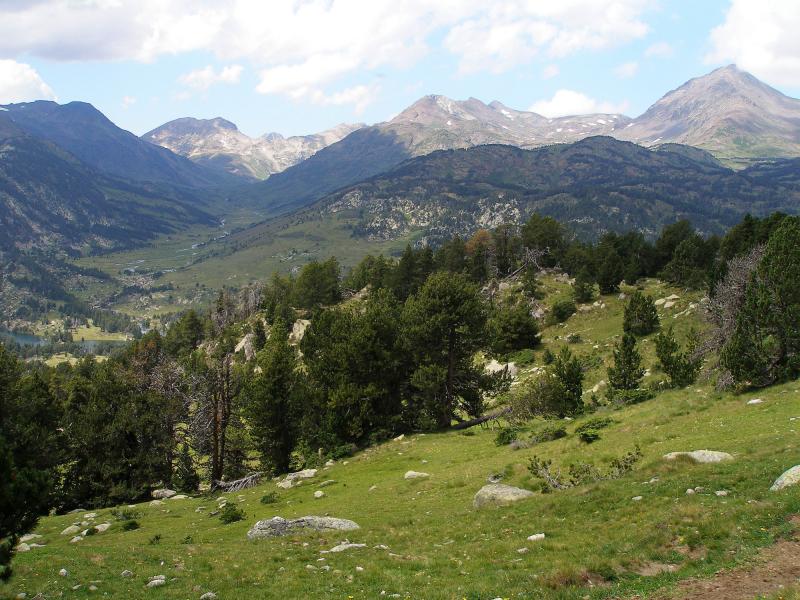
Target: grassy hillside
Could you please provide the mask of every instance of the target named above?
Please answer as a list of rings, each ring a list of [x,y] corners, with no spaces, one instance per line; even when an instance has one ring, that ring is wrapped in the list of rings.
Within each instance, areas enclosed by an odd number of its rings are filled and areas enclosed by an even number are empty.
[[[568,436],[520,450],[495,445],[496,430],[478,427],[462,432],[411,435],[367,450],[321,470],[315,478],[289,490],[278,489],[272,480],[240,494],[222,494],[127,507],[142,527],[128,532],[110,509],[98,510],[93,523],[111,523],[110,529],[73,544],[60,531],[83,518],[82,514],[46,517],[35,530],[44,546],[16,556],[14,580],[0,588],[0,594],[76,598],[104,595],[116,598],[196,598],[211,590],[220,598],[372,598],[385,597],[442,599],[459,598],[573,598],[662,597],[682,578],[711,576],[722,567],[749,562],[758,551],[791,532],[788,517],[800,511],[800,489],[769,493],[770,484],[786,469],[799,463],[800,384],[793,382],[746,395],[715,392],[709,381],[688,388],[663,392],[647,402],[617,410],[602,407],[596,414],[564,423]],[[543,331],[544,347],[556,351],[572,333],[583,340],[570,346],[592,366],[583,387],[588,393],[604,376],[614,338],[622,329],[622,301],[615,296],[601,298],[602,304]],[[547,458],[563,469],[576,460],[604,466],[639,444],[644,456],[628,476],[543,495],[526,469],[532,455]],[[353,532],[307,533],[249,543],[245,534],[254,521],[279,516],[327,515],[355,520],[362,528]],[[473,496],[493,473],[503,474],[503,482],[537,491],[536,496],[505,508],[473,509]],[[679,336],[699,323],[695,302],[700,299],[652,281],[645,286],[656,298],[675,293],[682,297],[673,308],[659,308],[663,325],[674,324]],[[735,455],[733,462],[708,465],[663,460],[664,453],[699,449],[721,450]],[[589,418],[610,417],[614,421],[591,446],[580,441],[574,430]],[[222,495],[246,512],[245,520],[228,525],[210,515]],[[654,380],[662,376],[655,367],[652,338],[639,345]],[[548,304],[566,292],[567,285],[549,277],[545,282]],[[320,554],[346,539],[367,546],[338,553]],[[167,584],[155,589],[144,588],[150,577],[164,574]],[[407,470],[428,472],[426,480],[403,480]],[[529,377],[542,358],[538,349],[534,363],[525,367],[520,378]],[[261,497],[276,491],[277,503],[261,504]],[[544,422],[530,422],[523,436],[542,428]],[[528,535],[545,532],[544,541],[527,542]],[[684,491],[699,486],[705,490],[688,496]],[[120,576],[126,568],[134,573],[132,579]],[[326,493],[320,500],[312,496],[319,488]],[[747,405],[756,396],[764,403]]]

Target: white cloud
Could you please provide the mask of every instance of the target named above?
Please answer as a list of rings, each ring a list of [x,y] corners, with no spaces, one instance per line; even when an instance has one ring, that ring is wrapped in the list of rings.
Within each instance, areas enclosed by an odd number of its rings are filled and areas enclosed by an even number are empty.
[[[627,109],[628,103],[615,104],[608,102],[600,102],[576,91],[565,89],[559,89],[551,99],[546,99],[535,102],[528,110],[550,118],[555,117],[600,113],[622,113]]]
[[[773,84],[793,86],[800,85],[800,13],[800,3],[795,0],[732,0],[723,23],[711,31],[710,38],[712,49],[706,57],[706,62],[714,64],[733,61],[739,67]]]
[[[615,68],[614,72],[617,77],[624,79],[634,77],[638,71],[639,65],[637,61],[630,61],[622,64]]]
[[[596,51],[641,38],[649,29],[643,18],[654,0],[497,0],[489,4],[483,0],[402,0],[283,0],[41,0],[0,4],[0,56],[34,55],[54,60],[127,60],[152,61],[159,57],[196,51],[213,53],[223,63],[246,63],[260,74],[257,90],[311,101],[320,94],[333,97],[328,87],[355,73],[368,73],[370,80],[384,68],[408,68],[429,52],[429,46],[443,38],[444,47],[458,58],[460,72],[503,71],[545,56],[552,60],[586,50]],[[187,79],[187,84],[199,90],[218,73],[211,72]]]
[[[542,72],[542,77],[545,79],[549,79],[554,77],[558,75],[560,71],[559,67],[555,64],[550,64],[545,67]]]
[[[57,98],[52,89],[42,79],[35,69],[27,64],[7,59],[0,61],[0,104],[23,102],[41,99],[53,100]]]
[[[460,57],[460,71],[464,73],[487,70],[499,72],[524,63],[539,55],[559,58],[585,50],[597,50],[615,46],[643,37],[649,30],[641,18],[650,3],[646,0],[562,0],[558,2],[536,1],[506,1],[489,3],[489,8],[453,27],[445,38],[445,47]]]
[[[319,90],[315,90],[311,95],[311,101],[318,105],[329,106],[353,105],[356,114],[362,113],[368,105],[374,101],[379,91],[377,86],[358,85],[330,94],[326,94]]]
[[[200,91],[204,91],[213,85],[220,83],[229,84],[234,84],[239,82],[243,67],[240,65],[231,65],[223,67],[221,70],[217,71],[210,64],[204,68],[195,70],[185,74],[179,77],[179,82],[183,85],[189,88]]]
[[[669,43],[661,41],[663,42],[657,42],[649,46],[645,51],[645,58],[670,58],[674,53],[674,49]]]
[[[137,102],[137,98],[135,97],[127,95],[123,97],[122,102],[122,107],[125,111],[126,110],[131,106]]]

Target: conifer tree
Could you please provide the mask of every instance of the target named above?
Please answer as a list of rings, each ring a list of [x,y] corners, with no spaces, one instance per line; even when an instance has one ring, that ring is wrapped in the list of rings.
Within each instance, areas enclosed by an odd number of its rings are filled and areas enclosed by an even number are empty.
[[[638,388],[644,375],[644,370],[641,366],[641,357],[636,347],[636,339],[631,333],[624,333],[621,341],[616,344],[613,351],[614,365],[607,369],[609,384],[612,390],[633,390]]]

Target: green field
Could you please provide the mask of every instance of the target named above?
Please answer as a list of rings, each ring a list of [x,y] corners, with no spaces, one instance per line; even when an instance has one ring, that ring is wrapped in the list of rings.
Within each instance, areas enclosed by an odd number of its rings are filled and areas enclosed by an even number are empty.
[[[709,380],[688,388],[659,393],[653,400],[620,409],[600,408],[596,414],[565,422],[567,437],[520,450],[495,445],[496,430],[478,426],[466,433],[413,434],[363,451],[320,471],[315,478],[289,490],[278,489],[273,481],[227,498],[245,510],[245,520],[225,526],[208,512],[215,510],[219,494],[166,502],[152,507],[146,502],[131,507],[142,528],[128,532],[109,509],[98,510],[94,523],[111,523],[110,529],[73,544],[60,531],[82,518],[80,514],[46,517],[36,530],[45,546],[16,556],[14,579],[0,589],[0,594],[74,598],[196,598],[211,590],[221,599],[244,598],[632,598],[663,597],[680,579],[711,576],[720,569],[750,562],[760,550],[792,532],[788,518],[800,511],[800,487],[770,493],[769,486],[784,470],[800,462],[800,383],[793,382],[742,395],[716,392]],[[570,345],[575,354],[593,359],[583,389],[589,390],[604,378],[614,336],[621,333],[622,303],[617,297],[603,297],[606,307],[575,315],[563,326],[547,327],[543,333],[546,348],[557,349],[569,334],[579,333],[582,341]],[[627,477],[545,494],[526,469],[532,455],[550,459],[563,470],[574,461],[587,461],[602,466],[639,445],[644,457]],[[352,519],[362,527],[358,531],[302,534],[251,542],[245,536],[254,521],[279,516],[324,515]],[[504,508],[473,509],[472,499],[492,473],[503,474],[503,482],[537,491],[534,497]],[[649,281],[647,288],[656,298],[673,292],[683,296],[673,308],[659,310],[663,324],[674,324],[679,336],[699,324],[694,297]],[[735,456],[732,462],[706,465],[662,459],[668,451],[722,450]],[[592,445],[581,442],[574,431],[586,419],[605,415],[614,421]],[[640,345],[653,379],[662,377],[654,363],[651,339]],[[367,546],[333,554],[320,554],[346,539]],[[552,300],[567,286],[549,278],[545,285]],[[144,587],[150,577],[164,574],[167,584],[154,590]],[[404,480],[407,470],[428,472],[426,480]],[[259,498],[276,490],[278,502],[264,505]],[[543,541],[527,542],[527,536],[545,532]],[[529,422],[527,432],[537,431],[544,423]],[[684,491],[700,486],[705,490],[688,496]],[[336,482],[321,489],[317,484],[328,479]],[[120,576],[126,568],[135,574],[131,579]],[[318,488],[326,493],[322,499],[312,497]],[[747,405],[756,396],[764,403]]]

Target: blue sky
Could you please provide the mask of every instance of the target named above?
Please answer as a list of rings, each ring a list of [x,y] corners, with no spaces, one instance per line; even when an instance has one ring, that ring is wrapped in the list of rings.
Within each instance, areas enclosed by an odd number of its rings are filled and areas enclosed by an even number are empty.
[[[388,119],[424,94],[435,93],[459,99],[499,100],[515,109],[562,113],[618,110],[635,117],[670,89],[731,61],[787,94],[800,98],[800,2],[793,0],[501,0],[491,3],[462,0],[441,0],[435,4],[418,0],[272,0],[207,0],[8,0],[0,4],[0,103],[41,98],[90,101],[120,126],[140,134],[178,116],[229,118],[250,136],[275,131],[288,135],[316,132],[342,122],[378,122]]]

